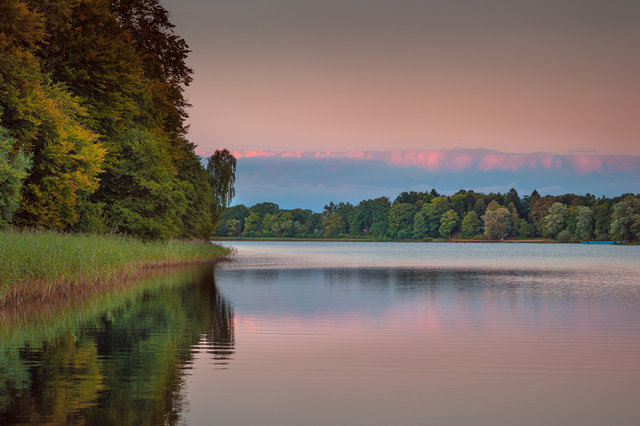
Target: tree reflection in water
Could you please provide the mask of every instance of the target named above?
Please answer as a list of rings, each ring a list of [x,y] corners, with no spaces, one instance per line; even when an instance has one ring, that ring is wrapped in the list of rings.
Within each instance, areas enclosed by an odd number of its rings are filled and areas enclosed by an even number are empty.
[[[42,321],[33,321],[33,328],[12,324],[0,324],[5,344],[0,344],[0,424],[25,423],[155,424],[176,422],[184,404],[181,393],[185,370],[189,369],[195,352],[203,348],[212,355],[214,362],[226,364],[232,359],[234,352],[233,310],[217,290],[213,276],[213,265],[155,276],[132,288],[128,294],[119,297],[105,296],[91,302],[93,306],[59,313],[60,318],[46,318],[55,331],[42,329]]]

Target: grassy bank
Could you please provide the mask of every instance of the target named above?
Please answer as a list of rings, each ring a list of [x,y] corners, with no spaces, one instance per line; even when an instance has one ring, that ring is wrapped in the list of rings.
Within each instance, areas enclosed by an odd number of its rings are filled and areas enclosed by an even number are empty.
[[[29,300],[72,295],[108,285],[111,281],[132,278],[138,276],[151,267],[177,265],[207,261],[230,254],[229,249],[219,246],[213,245],[206,241],[154,241],[146,242],[130,237],[115,235],[98,235],[66,234],[51,232],[29,232],[5,231],[0,233],[0,305],[13,304]]]

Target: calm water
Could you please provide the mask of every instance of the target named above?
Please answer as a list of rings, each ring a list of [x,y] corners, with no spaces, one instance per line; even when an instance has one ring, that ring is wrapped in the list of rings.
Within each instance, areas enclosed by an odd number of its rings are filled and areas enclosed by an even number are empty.
[[[612,246],[504,244],[329,243],[237,242],[238,257],[232,262],[156,275],[133,287],[55,312],[42,311],[19,320],[13,315],[0,316],[0,424],[22,422],[84,423],[285,424],[584,425],[640,425],[640,247]]]

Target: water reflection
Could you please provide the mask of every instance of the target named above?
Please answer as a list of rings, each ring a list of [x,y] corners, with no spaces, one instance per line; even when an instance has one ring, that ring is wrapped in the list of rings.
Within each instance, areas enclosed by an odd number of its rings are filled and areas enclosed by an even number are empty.
[[[209,375],[209,364],[195,360],[195,372],[186,379],[185,393],[191,404],[185,420],[199,425],[214,417],[223,424],[479,424],[562,425],[640,424],[637,395],[640,390],[640,272],[639,250],[627,249],[623,261],[618,263],[619,252],[601,252],[602,256],[575,256],[581,246],[551,247],[557,256],[563,256],[564,264],[552,257],[539,258],[536,253],[547,247],[494,247],[495,257],[474,257],[479,248],[447,248],[446,259],[431,250],[427,259],[420,246],[394,246],[392,263],[387,257],[389,245],[343,244],[322,246],[319,261],[311,248],[293,244],[239,243],[239,259],[216,270],[217,287],[234,306],[237,349],[231,370],[225,375]],[[447,262],[460,257],[460,267]]]
[[[52,423],[61,424],[79,422],[94,424],[151,424],[174,423],[182,412],[184,403],[181,391],[184,369],[188,367],[196,351],[203,350],[215,361],[230,362],[234,353],[233,310],[218,291],[213,280],[213,267],[208,267],[155,276],[118,295],[105,295],[84,305],[61,312],[54,318],[49,318],[48,329],[43,328],[41,319],[32,320],[41,327],[29,327],[23,324],[0,323],[3,338],[0,344],[0,424],[21,423]]]
[[[215,271],[210,267],[159,275],[120,292],[114,292],[53,314],[44,313],[33,318],[0,322],[0,423],[77,423],[152,424],[165,423],[210,424],[383,424],[564,424],[569,425],[640,424],[637,396],[640,389],[640,265],[629,261],[640,252],[628,252],[621,269],[611,253],[596,260],[609,267],[595,268],[568,257],[566,268],[538,259],[535,268],[529,268],[522,246],[517,258],[501,247],[491,248],[497,253],[492,265],[471,259],[472,252],[458,245],[458,257],[468,256],[461,267],[422,265],[424,255],[414,246],[393,245],[393,254],[405,264],[389,266],[387,245],[329,245],[321,253],[323,266],[313,262],[295,244],[288,253],[279,244],[255,244],[249,257],[241,252],[238,261],[217,266]],[[511,263],[497,268],[503,258],[511,256]]]

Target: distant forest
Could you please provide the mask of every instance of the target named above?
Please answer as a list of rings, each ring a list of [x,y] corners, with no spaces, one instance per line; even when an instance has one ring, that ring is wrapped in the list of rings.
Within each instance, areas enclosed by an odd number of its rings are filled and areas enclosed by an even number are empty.
[[[392,203],[388,197],[364,200],[356,205],[342,202],[336,204],[332,202],[325,206],[322,214],[300,209],[283,210],[277,204],[266,202],[252,206],[236,205],[225,210],[216,228],[216,235],[234,237],[327,238],[363,238],[396,240],[469,239],[487,240],[549,238],[563,242],[593,240],[619,240],[640,241],[640,195],[626,194],[613,198],[568,194],[557,196],[542,196],[536,191],[521,198],[514,188],[505,194],[495,193],[486,194],[462,190],[451,196],[443,196],[433,189],[429,192],[401,192]]]
[[[225,205],[233,195],[235,160],[226,150],[216,152],[205,167],[186,137],[187,102],[182,91],[192,80],[192,71],[185,63],[189,50],[185,41],[175,34],[167,12],[157,0],[0,0],[0,227],[34,228],[76,232],[117,232],[150,239],[185,238],[209,238]]]

